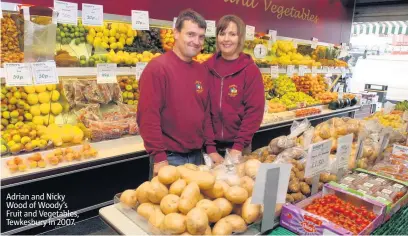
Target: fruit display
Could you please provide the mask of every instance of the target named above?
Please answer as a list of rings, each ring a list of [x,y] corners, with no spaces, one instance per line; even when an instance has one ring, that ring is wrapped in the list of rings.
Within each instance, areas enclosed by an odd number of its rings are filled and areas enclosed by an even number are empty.
[[[54,57],[55,62],[57,67],[70,67],[85,66],[89,66],[85,64],[87,63],[80,63],[80,62],[76,56],[71,56],[68,51],[62,50],[58,50],[56,53],[56,55]],[[83,61],[83,59],[81,56],[81,61]]]
[[[75,144],[81,144],[84,139],[84,131],[78,125],[64,124],[60,126],[61,125],[54,124],[50,124],[49,126],[44,129],[45,135],[46,138],[52,143],[54,147],[67,146]]]
[[[405,122],[400,115],[396,114],[385,114],[382,112],[377,112],[375,113],[369,117],[365,118],[367,120],[378,120],[382,125],[386,127],[390,127],[395,129],[399,129],[404,127]]]
[[[397,103],[395,107],[395,110],[404,111],[408,110],[408,102],[407,100],[403,100],[405,101],[399,102]]]
[[[299,65],[316,66],[320,66],[320,63],[316,63],[315,60],[312,59],[310,55],[305,55],[305,56],[298,52],[294,45],[292,41],[278,40],[272,45],[271,52],[277,56],[273,58],[271,62],[273,64],[278,64],[283,66],[288,65]]]
[[[268,112],[271,113],[276,113],[284,111],[286,111],[286,106],[278,101],[280,100],[276,98],[275,99],[271,99],[273,100],[268,101]]]
[[[300,109],[295,111],[296,117],[303,117],[317,114],[321,113],[321,109],[317,108],[306,108],[304,109]]]
[[[204,46],[202,52],[202,53],[207,54],[211,54],[215,53],[216,49],[216,38],[214,37],[206,37],[204,41]]]
[[[122,92],[123,103],[130,105],[138,105],[138,101],[140,94],[139,85],[137,79],[136,81],[136,76],[118,76],[118,80],[119,86]]]
[[[160,29],[158,28],[152,28],[148,31],[135,31],[137,32],[137,36],[132,43],[128,44],[127,42],[123,50],[130,53],[133,52],[141,53],[147,51],[153,54],[160,53],[164,53],[163,49],[162,44],[160,37]]]
[[[195,57],[193,57],[193,60],[198,62],[201,63],[205,62],[206,61],[214,55],[212,54],[200,54],[202,53],[199,54]]]
[[[106,56],[108,64],[109,63],[115,63],[119,65],[117,66],[134,66],[139,62],[148,62],[152,60],[152,59],[161,55],[161,53],[157,53],[153,54],[153,53],[149,51],[145,51],[141,53],[138,53],[134,52],[130,53],[125,51],[119,51],[115,53],[112,49]]]
[[[275,91],[279,96],[283,96],[284,94],[292,92],[296,92],[296,86],[294,82],[286,75],[279,75],[279,76],[275,81],[274,79],[275,86]]]
[[[3,67],[3,63],[18,62],[23,62],[24,57],[24,53],[21,51],[20,47],[19,38],[22,36],[18,26],[17,26],[16,22],[12,19],[11,15],[8,14],[3,16],[1,20],[1,36],[0,40],[1,48],[1,64]]]
[[[304,103],[305,103],[306,106],[312,106],[320,104],[320,101],[317,100],[306,94],[302,92],[287,92],[289,93],[285,93],[280,99],[280,101],[284,104],[285,104],[288,109],[293,109],[299,107],[299,104]]]
[[[48,165],[55,166],[62,162],[80,161],[83,159],[87,159],[97,157],[98,153],[96,149],[92,147],[88,144],[85,144],[80,147],[76,152],[73,148],[64,148],[66,149],[59,148],[49,152],[43,156],[44,154],[38,152],[32,154],[25,158],[19,157],[20,156],[13,157],[6,162],[7,168],[11,173],[20,172],[24,172],[33,169],[40,168],[44,168]]]
[[[317,61],[321,63],[322,66],[339,67],[346,67],[348,66],[346,62],[342,60],[336,59],[340,53],[340,49],[336,47],[332,47],[320,46],[320,45],[313,51],[312,56],[312,58]]]
[[[329,103],[338,99],[338,93],[332,92],[323,92],[321,93],[320,93],[314,96],[317,100],[319,100],[324,104],[329,104]]]
[[[296,76],[296,75],[292,77],[292,79],[296,86],[297,91],[306,93],[314,97],[317,95],[326,91],[328,87],[323,77],[319,75],[315,76],[308,75],[304,76]]]
[[[133,44],[135,37],[138,37],[138,33],[132,29],[132,25],[124,23],[104,23],[104,26],[100,26],[96,27],[90,26],[84,27],[88,32],[86,36],[86,41],[90,44],[96,49],[98,48],[118,50],[123,50],[125,46],[130,46]]]
[[[267,74],[263,73],[262,76],[264,87],[265,92],[268,92],[274,89],[274,81],[272,79],[270,74]]]
[[[174,39],[173,30],[171,29],[160,29],[160,36],[162,44],[162,48],[166,51],[172,50],[172,49],[174,45]]]
[[[58,23],[57,25],[56,34],[56,41],[64,45],[73,42],[76,44],[74,45],[78,45],[81,43],[85,43],[85,38],[88,30],[83,26],[81,21],[78,21],[78,25],[77,26],[68,24],[62,24]]]

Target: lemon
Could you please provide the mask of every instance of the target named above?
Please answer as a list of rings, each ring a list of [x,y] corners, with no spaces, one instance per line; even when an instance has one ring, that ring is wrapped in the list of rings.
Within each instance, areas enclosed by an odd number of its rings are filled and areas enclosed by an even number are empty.
[[[94,37],[90,35],[87,35],[86,40],[87,38],[87,42],[90,44],[93,44],[94,40]]]
[[[39,92],[38,99],[40,103],[49,103],[50,101],[50,93],[48,92],[41,92],[40,94]]]
[[[16,110],[15,110],[10,113],[10,117],[15,118],[19,116],[19,112]]]
[[[126,41],[126,45],[130,46],[131,45],[132,45],[134,39],[132,38],[134,37],[129,37],[131,38],[127,38]]]
[[[53,92],[52,90],[51,97],[51,101],[56,102],[54,101],[58,101],[60,97],[60,93],[56,90],[54,90]]]
[[[15,128],[19,129],[23,127],[24,123],[21,121],[20,121],[15,124]]]
[[[108,29],[104,29],[103,31],[103,35],[106,36],[110,36],[110,31]]]
[[[46,85],[47,90],[50,91],[55,90],[56,89],[56,85],[54,84],[48,84],[50,85]]]
[[[101,45],[101,47],[105,49],[109,48],[109,46],[106,42],[102,42]]]
[[[31,113],[25,113],[24,116],[26,120],[32,120],[33,116]]]
[[[51,110],[52,114],[56,115],[56,116],[60,114],[61,113],[63,108],[61,104],[59,103],[52,103],[51,106]]]
[[[72,140],[72,143],[77,144],[81,143],[84,136],[84,135],[83,131],[79,128],[80,127],[74,126],[72,130],[73,130],[73,135],[74,133],[73,137],[74,136]]]
[[[21,143],[24,144],[31,142],[31,138],[27,136],[25,136],[21,138]]]
[[[116,38],[111,36],[109,39],[109,43],[112,44],[116,42]]]
[[[61,135],[62,133],[61,138],[64,143],[72,142],[71,141],[73,140],[74,136],[73,126],[68,124],[64,125],[61,129]]]
[[[110,46],[111,49],[117,49],[118,47],[117,43],[111,43]]]
[[[44,103],[42,104],[41,104],[39,108],[40,108],[40,110],[41,114],[45,115],[49,114],[50,110],[50,104],[48,103]]]
[[[104,36],[102,32],[98,32],[97,34],[96,32],[96,37],[102,38]]]
[[[35,106],[31,106],[30,111],[31,115],[34,116],[39,116],[41,114],[40,107],[39,105],[33,105]]]
[[[31,105],[34,105],[38,103],[38,98],[37,94],[33,93],[32,94],[28,94],[27,98],[27,102]]]
[[[2,114],[2,118],[9,119],[10,117],[10,112],[8,111],[4,111]]]
[[[88,35],[92,36],[93,38],[96,34],[94,27],[93,29],[92,27],[89,31]]]
[[[46,86],[44,85],[37,85],[39,86],[35,86],[35,91],[38,93],[45,92],[46,90]]]
[[[109,36],[114,37],[115,36],[117,32],[116,29],[112,28],[109,33]]]
[[[43,125],[44,122],[43,117],[39,116],[34,116],[32,122],[37,125]]]
[[[123,49],[124,47],[124,43],[121,42],[117,42],[117,45],[118,49]]]
[[[12,139],[15,143],[20,143],[21,141],[21,136],[17,134],[13,136]]]
[[[125,37],[121,37],[119,40],[119,42],[123,45],[125,45],[126,41]]]
[[[134,35],[134,34],[132,29],[128,29],[127,34],[128,37],[133,37]]]
[[[35,87],[33,86],[24,86],[24,91],[29,94],[35,93]]]
[[[44,123],[44,125],[48,125],[53,124],[55,123],[55,119],[54,115],[50,114],[48,115],[47,115],[43,117]]]

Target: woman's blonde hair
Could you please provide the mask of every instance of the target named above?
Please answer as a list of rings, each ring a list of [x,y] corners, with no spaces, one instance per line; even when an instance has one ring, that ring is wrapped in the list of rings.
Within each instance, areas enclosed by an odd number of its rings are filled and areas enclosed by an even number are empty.
[[[235,15],[225,15],[218,21],[217,25],[216,34],[218,38],[219,33],[220,33],[226,30],[229,25],[230,21],[236,24],[237,28],[237,32],[239,39],[237,49],[238,52],[242,52],[244,47],[246,34],[246,26],[242,19],[239,17]]]

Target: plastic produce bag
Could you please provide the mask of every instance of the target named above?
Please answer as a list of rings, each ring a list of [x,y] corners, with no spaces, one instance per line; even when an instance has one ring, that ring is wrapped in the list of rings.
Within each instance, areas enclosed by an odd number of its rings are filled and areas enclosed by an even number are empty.
[[[29,8],[23,7],[24,19],[24,62],[42,62],[50,60],[54,60],[55,47],[56,45],[57,12],[55,11],[52,12],[52,20],[50,24],[46,25],[41,25],[34,23],[30,20],[30,15]]]
[[[276,155],[283,151],[283,150],[296,146],[296,138],[291,138],[288,136],[281,136],[271,140],[271,141],[269,144],[269,148],[271,153]]]
[[[291,138],[296,137],[300,135],[308,129],[309,129],[311,125],[308,119],[304,119],[304,120],[300,122],[296,121],[294,121],[290,129],[291,133],[290,132],[289,138]]]
[[[286,149],[280,153],[277,157],[277,160],[283,159],[285,160],[289,160],[293,159],[295,160],[299,160],[305,157],[306,157],[307,154],[302,147],[294,147]]]

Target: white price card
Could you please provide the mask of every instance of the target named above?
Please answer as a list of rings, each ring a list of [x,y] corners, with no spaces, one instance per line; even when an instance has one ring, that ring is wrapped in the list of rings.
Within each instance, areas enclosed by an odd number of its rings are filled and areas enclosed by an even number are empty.
[[[322,70],[323,68],[322,72],[325,73],[329,73],[329,67],[325,66],[323,66]]]
[[[298,48],[298,44],[297,40],[293,39],[292,43],[294,48],[297,49]]]
[[[132,10],[131,12],[132,14],[132,29],[135,30],[150,30],[149,19],[149,12],[147,11]]]
[[[268,33],[270,37],[270,40],[269,41],[275,42],[277,37],[277,31],[275,30],[269,30]]]
[[[113,83],[117,83],[116,72],[117,68],[117,64],[115,63],[101,63],[97,64],[97,83],[100,84]]]
[[[147,65],[147,62],[140,62],[136,63],[136,79],[139,80],[141,76],[143,71]]]
[[[176,26],[177,17],[174,17],[173,19],[173,23],[172,28],[174,29]]]
[[[308,153],[306,161],[305,174],[305,178],[308,178],[313,177],[319,174],[320,172],[325,171],[328,165],[329,161],[329,157],[332,144],[332,140],[328,140],[313,144],[311,147],[309,147]]]
[[[31,85],[33,84],[31,71],[30,64],[24,63],[4,63],[5,75],[6,86],[22,86]]]
[[[216,22],[211,20],[206,20],[207,27],[206,29],[205,36],[208,37],[216,37]]]
[[[246,35],[245,40],[254,40],[255,36],[255,27],[250,25],[246,25]]]
[[[307,66],[301,65],[299,65],[299,71],[298,75],[300,76],[304,76],[306,72],[307,68]]]
[[[271,78],[275,78],[274,79],[279,77],[279,69],[278,65],[271,65],[270,69],[271,77]]]
[[[64,1],[54,1],[54,8],[58,13],[57,22],[59,23],[63,23],[68,24],[77,25],[78,17],[78,4]]]
[[[348,163],[349,157],[351,153],[353,137],[353,134],[348,134],[348,135],[338,138],[337,143],[338,143],[337,146],[336,159],[337,165],[336,165],[338,169],[342,169],[340,168],[347,169],[348,167]]]
[[[103,5],[99,5],[93,4],[82,3],[82,24],[86,26],[103,26]]]
[[[311,43],[311,48],[313,49],[317,48],[318,43],[318,39],[314,37],[313,36]]]
[[[59,84],[59,79],[56,72],[56,65],[55,61],[46,61],[48,62],[43,62],[31,63],[31,66],[34,79],[34,83],[35,85],[48,84]]]
[[[393,155],[408,155],[408,147],[406,146],[398,145],[394,144],[392,152]]]
[[[338,90],[338,99],[343,99],[344,93],[344,84],[340,84]]]
[[[287,68],[287,73],[286,73],[289,77],[293,76],[295,70],[295,66],[293,65],[288,65]]]
[[[316,66],[312,66],[311,72],[312,74],[312,76],[317,76],[318,71]]]

